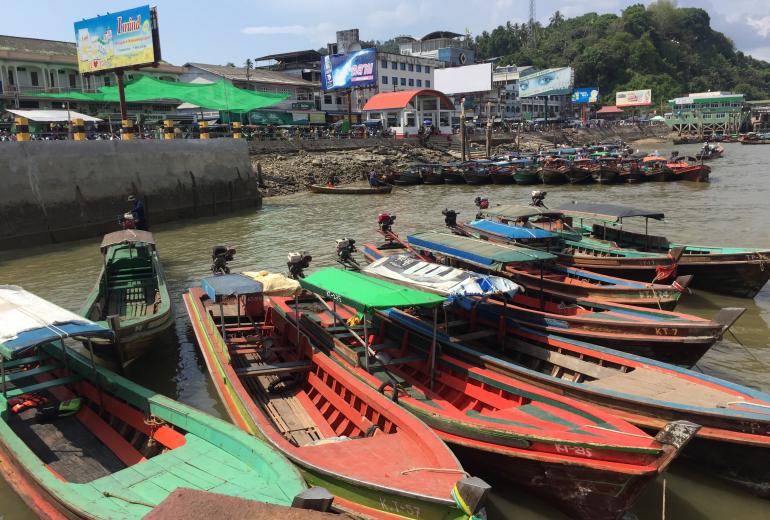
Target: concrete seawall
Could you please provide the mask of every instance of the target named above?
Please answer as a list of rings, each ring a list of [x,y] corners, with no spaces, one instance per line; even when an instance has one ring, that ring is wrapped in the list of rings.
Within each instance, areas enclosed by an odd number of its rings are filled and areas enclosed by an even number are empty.
[[[243,140],[217,139],[207,141],[185,140],[155,141],[88,141],[10,142],[0,143],[0,249],[10,249],[48,243],[54,243],[95,236],[117,229],[117,218],[128,209],[126,197],[133,192],[145,201],[148,218],[150,225],[177,219],[216,215],[241,209],[261,207],[261,199],[249,160],[247,143]]]

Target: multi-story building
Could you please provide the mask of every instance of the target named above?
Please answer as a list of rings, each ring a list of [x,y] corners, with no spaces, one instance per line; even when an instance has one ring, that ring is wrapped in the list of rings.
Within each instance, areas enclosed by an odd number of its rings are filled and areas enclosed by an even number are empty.
[[[371,97],[380,92],[389,92],[401,90],[410,90],[422,88],[433,89],[434,81],[433,74],[434,70],[445,66],[445,62],[434,59],[408,55],[377,52],[375,67],[376,85],[368,88],[357,88],[353,90],[350,100],[350,111],[356,118],[360,119],[363,108]],[[348,95],[346,91],[332,91],[322,92],[320,107],[332,120],[345,118],[348,113]],[[358,35],[358,29],[337,32],[337,43],[327,45],[329,50],[344,53],[356,51],[362,49],[361,42],[357,41]]]
[[[0,36],[0,108],[61,109],[67,102],[72,110],[106,119],[120,120],[117,103],[101,103],[42,97],[37,94],[71,92],[92,92],[100,87],[117,84],[113,73],[83,76],[78,71],[78,64],[75,43],[69,42],[10,36]],[[144,119],[162,119],[164,115],[173,112],[178,102],[168,101],[154,101],[150,103],[128,103],[127,108],[130,115]],[[131,81],[142,74],[169,81],[178,81],[183,68],[163,62],[157,67],[125,72],[125,81]]]
[[[184,71],[180,76],[180,81],[197,83],[214,82],[224,79],[230,82],[236,87],[260,92],[281,93],[290,95],[287,99],[268,109],[255,110],[249,113],[249,122],[256,124],[269,124],[322,123],[325,119],[323,113],[318,110],[317,103],[320,87],[318,83],[308,81],[296,75],[259,68],[248,70],[244,67],[215,65],[199,63],[187,63],[184,67]]]
[[[521,119],[521,107],[522,103],[519,94],[519,77],[534,68],[530,66],[525,66],[519,67],[515,65],[497,67],[493,70],[492,81],[493,91],[497,93],[494,112],[495,116],[503,121],[517,121]]]
[[[448,31],[434,31],[418,40],[408,36],[402,36],[397,39],[400,54],[409,56],[429,58],[444,62],[448,66],[457,66],[474,64],[475,52],[469,48],[469,39],[464,35]]]
[[[321,77],[320,66],[321,54],[315,50],[305,50],[299,51],[275,54],[254,58],[257,63],[256,68],[273,71],[281,72],[299,77],[304,80],[320,84]],[[270,62],[267,64],[259,65],[260,62]]]
[[[681,133],[703,134],[720,133],[731,133],[738,132],[746,119],[748,112],[744,112],[745,95],[718,91],[714,92],[691,93],[687,96],[677,98],[668,101],[672,112],[665,114],[666,124],[674,131]]]

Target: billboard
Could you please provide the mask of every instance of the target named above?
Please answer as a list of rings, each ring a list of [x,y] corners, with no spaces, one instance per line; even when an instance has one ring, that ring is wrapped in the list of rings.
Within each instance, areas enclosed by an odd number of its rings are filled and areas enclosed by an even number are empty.
[[[652,104],[652,98],[650,88],[645,90],[624,91],[616,93],[616,106],[621,107],[647,106]]]
[[[152,64],[160,60],[160,50],[155,13],[148,5],[81,21],[74,23],[79,72],[83,74]]]
[[[492,90],[492,63],[479,64],[456,67],[434,69],[434,88],[437,90],[446,94],[455,94],[481,92],[488,92]]]
[[[345,54],[331,55],[324,56],[321,60],[321,88],[325,91],[358,87],[368,87],[376,84],[376,73],[375,69],[376,55],[376,50],[371,48]]]
[[[573,75],[573,71],[571,67],[547,69],[519,78],[519,90],[521,98],[537,96],[567,94],[572,91]]]
[[[572,104],[589,104],[598,102],[598,98],[599,92],[598,87],[591,87],[587,88],[576,88],[573,92],[571,100]]]

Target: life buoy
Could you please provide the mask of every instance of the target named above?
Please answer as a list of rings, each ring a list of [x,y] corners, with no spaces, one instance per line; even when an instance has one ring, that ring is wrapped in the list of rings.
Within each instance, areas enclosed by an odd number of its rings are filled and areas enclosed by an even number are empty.
[[[29,408],[36,408],[48,403],[48,399],[45,397],[38,394],[24,394],[16,398],[12,398],[8,402],[12,412],[17,414]]]
[[[465,53],[460,53],[458,57],[458,60],[461,65],[463,65],[465,64],[467,59]]]

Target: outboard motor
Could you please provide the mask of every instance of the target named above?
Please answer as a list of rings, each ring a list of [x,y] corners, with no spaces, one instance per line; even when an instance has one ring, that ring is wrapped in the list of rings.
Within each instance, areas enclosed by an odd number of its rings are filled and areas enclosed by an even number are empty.
[[[541,190],[534,190],[531,194],[532,201],[530,205],[537,207],[542,207],[547,208],[543,202],[548,192]]]
[[[307,251],[302,251],[300,252],[289,252],[287,258],[287,265],[289,272],[289,277],[295,280],[298,280],[305,277],[304,270],[309,267],[312,257]]]
[[[233,260],[237,249],[221,245],[216,245],[212,251],[212,261],[211,270],[213,274],[229,274],[230,270],[227,264],[228,262]]]
[[[453,210],[447,209],[442,210],[442,214],[445,218],[444,219],[445,225],[449,228],[457,228],[457,217],[459,214],[459,212]]]
[[[119,224],[123,227],[121,228],[125,230],[132,229],[136,229],[136,224],[134,216],[132,212],[127,212],[118,218]]]
[[[477,197],[473,200],[475,204],[479,210],[474,218],[478,219],[482,219],[484,216],[482,210],[488,209],[489,205],[489,201],[487,197]]]
[[[382,233],[392,233],[392,226],[394,223],[396,218],[396,214],[392,215],[387,213],[380,213],[377,218],[377,222]]]
[[[353,253],[357,251],[354,239],[346,238],[336,239],[336,245],[337,261],[346,269],[357,271],[360,271],[360,266],[353,256]]]

